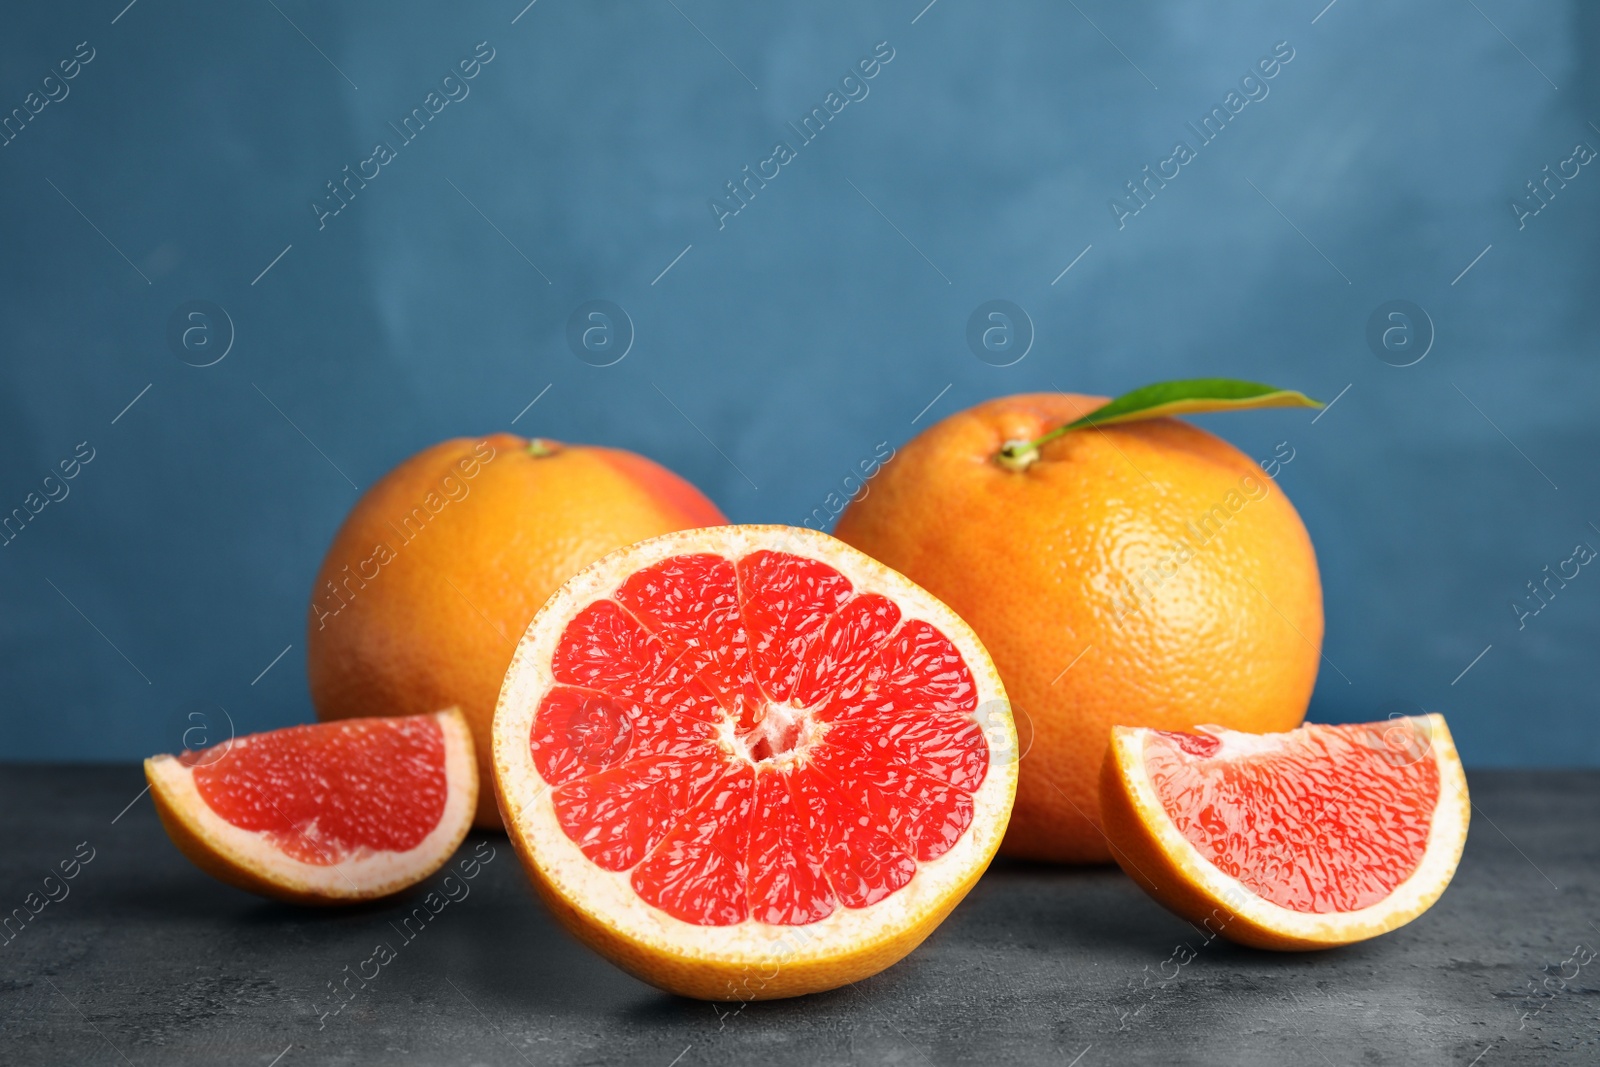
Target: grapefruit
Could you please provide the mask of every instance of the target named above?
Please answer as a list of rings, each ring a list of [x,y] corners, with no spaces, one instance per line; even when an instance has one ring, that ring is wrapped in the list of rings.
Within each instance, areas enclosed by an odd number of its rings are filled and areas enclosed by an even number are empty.
[[[1033,440],[1102,406],[1102,398],[1041,393],[991,400],[932,426],[903,447],[837,521],[836,536],[911,578],[949,605],[970,624],[995,658],[1026,739],[1015,810],[1002,851],[1021,858],[1103,863],[1112,858],[1099,825],[1098,777],[1106,739],[1114,723],[1184,731],[1206,722],[1255,733],[1290,730],[1302,722],[1317,673],[1323,627],[1321,588],[1311,541],[1283,491],[1248,456],[1213,435],[1176,419],[1164,418],[1076,430],[1039,446],[1036,460],[1013,470],[996,459],[1008,441]]]
[[[240,737],[207,749],[152,757],[144,766],[159,817],[177,847],[202,870],[234,886],[277,899],[306,904],[348,903],[390,895],[427,878],[447,861],[469,830],[478,797],[478,776],[469,727],[458,709],[422,716],[355,719],[337,723],[297,726]]]
[[[823,533],[780,526],[732,526],[665,535],[612,553],[575,576],[541,609],[516,652],[501,695],[494,725],[495,785],[507,829],[538,892],[572,933],[625,970],[668,991],[693,997],[745,1001],[798,995],[848,984],[888,967],[914,949],[961,899],[987,866],[1002,837],[1015,789],[1015,733],[1002,685],[980,641],[953,611],[909,580]]]
[[[1310,725],[1281,734],[1253,735],[1208,726],[1193,734],[1127,727],[1115,728],[1102,772],[1102,811],[1116,861],[1144,888],[1179,916],[1239,943],[1281,951],[1327,948],[1373,937],[1408,923],[1437,901],[1453,876],[1464,846],[1471,811],[1466,781],[1445,720],[1437,714],[1342,726]]]
[[[477,741],[481,776],[489,775],[490,727],[500,685],[518,639],[541,604],[576,571],[616,548],[669,531],[727,522],[697,489],[668,470],[632,452],[497,434],[442,442],[402,462],[360,498],[335,537],[317,577],[309,613],[307,658],[311,695],[319,718],[426,713],[448,705],[461,707]],[[500,826],[489,789],[480,797],[476,825]]]

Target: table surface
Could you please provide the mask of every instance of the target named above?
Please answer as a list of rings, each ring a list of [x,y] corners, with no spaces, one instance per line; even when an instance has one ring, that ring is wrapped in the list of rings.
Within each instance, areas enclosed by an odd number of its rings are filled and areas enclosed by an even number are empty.
[[[1600,772],[1481,772],[1470,775],[1476,812],[1456,882],[1432,910],[1406,928],[1369,943],[1317,954],[1270,954],[1203,940],[1114,869],[1063,869],[1000,860],[941,928],[906,961],[851,988],[792,1001],[714,1005],[669,996],[629,978],[569,938],[541,908],[503,836],[475,834],[464,846],[494,857],[412,942],[400,940],[393,925],[417,900],[317,911],[264,901],[216,882],[192,867],[164,837],[136,767],[0,766],[0,909],[22,908],[63,860],[92,856],[8,942],[0,943],[0,1064],[490,1064],[495,1065],[833,1063],[1010,1063],[1424,1064],[1595,1063],[1600,986],[1595,875],[1600,872]],[[338,998],[330,989],[366,963],[379,941],[399,947],[375,979]]]

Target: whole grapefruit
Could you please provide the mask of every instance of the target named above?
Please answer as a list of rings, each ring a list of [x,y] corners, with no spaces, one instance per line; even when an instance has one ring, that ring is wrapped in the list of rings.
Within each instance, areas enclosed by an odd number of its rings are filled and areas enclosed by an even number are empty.
[[[617,548],[660,534],[727,523],[720,511],[691,484],[653,461],[627,451],[499,434],[444,441],[402,462],[361,497],[337,533],[316,579],[309,612],[307,658],[311,694],[319,719],[420,714],[459,705],[472,729],[482,779],[490,780],[492,719],[504,674],[526,626],[553,592],[579,570]],[[491,789],[478,794],[476,826],[501,826]]]
[[[1111,856],[1099,816],[1098,776],[1113,724],[1185,731],[1210,724],[1248,732],[1282,732],[1301,724],[1317,674],[1323,628],[1321,587],[1313,549],[1301,520],[1283,492],[1251,459],[1218,437],[1170,417],[1073,431],[1042,445],[1034,462],[1011,470],[995,458],[1008,441],[1035,439],[1105,404],[1100,397],[1038,393],[991,400],[934,425],[907,444],[839,518],[835,535],[911,578],[957,611],[989,649],[1013,704],[1023,752],[1016,803],[1001,852],[1018,857],[1063,862],[1106,862]]]

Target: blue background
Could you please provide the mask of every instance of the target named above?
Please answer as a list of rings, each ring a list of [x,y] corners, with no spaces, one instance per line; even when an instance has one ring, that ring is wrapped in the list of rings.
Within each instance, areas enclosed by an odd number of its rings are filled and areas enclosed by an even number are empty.
[[[319,557],[356,496],[402,458],[443,437],[503,430],[634,448],[699,483],[734,521],[800,521],[876,448],[985,397],[1051,388],[1111,394],[1164,378],[1232,374],[1340,398],[1326,414],[1279,410],[1199,419],[1258,458],[1286,440],[1296,457],[1279,475],[1317,543],[1327,594],[1326,657],[1311,716],[1367,720],[1410,702],[1447,713],[1470,764],[1595,764],[1600,576],[1587,568],[1521,630],[1511,603],[1582,540],[1599,547],[1595,261],[1600,175],[1590,164],[1520,229],[1510,201],[1582,141],[1600,147],[1600,7],[1575,3],[1194,3],[977,5],[964,0],[746,5],[689,0],[629,3],[372,4],[336,11],[302,1],[13,5],[0,38],[0,110],[9,112],[85,39],[96,58],[0,152],[0,512],[18,506],[84,440],[96,457],[0,554],[0,758],[129,759],[180,747],[194,715],[224,708],[241,733],[306,720],[305,605]],[[1283,40],[1296,58],[1122,230],[1107,204]],[[707,203],[884,40],[895,59],[722,230]],[[353,168],[483,40],[495,59],[323,230],[310,206],[347,163]],[[964,340],[969,313],[996,297],[1021,305],[1036,331],[1029,355],[1009,368],[980,362]],[[1379,360],[1365,340],[1369,313],[1394,298],[1421,304],[1437,331],[1426,359],[1401,369]],[[628,357],[604,369],[579,360],[565,340],[568,315],[595,298],[623,306],[637,329]],[[196,369],[168,347],[168,317],[194,298],[224,307],[236,336],[222,362]]]

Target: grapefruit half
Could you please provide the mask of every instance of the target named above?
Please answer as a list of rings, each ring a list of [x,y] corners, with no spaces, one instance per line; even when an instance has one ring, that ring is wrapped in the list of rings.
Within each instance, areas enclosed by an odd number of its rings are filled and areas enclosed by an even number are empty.
[[[202,750],[152,757],[144,766],[159,817],[177,847],[202,870],[234,886],[274,898],[305,904],[347,903],[390,895],[425,879],[445,863],[464,838],[472,822],[478,791],[477,766],[468,725],[457,708],[428,715],[358,719],[293,727],[245,736]]]
[[[1443,716],[1433,714],[1364,724],[1307,726],[1281,734],[1249,734],[1208,726],[1193,734],[1115,726],[1102,771],[1101,799],[1109,845],[1119,865],[1155,898],[1182,917],[1239,943],[1281,951],[1326,948],[1371,938],[1410,922],[1438,900],[1454,874],[1465,842],[1471,809],[1465,777]]]
[[[504,822],[534,885],[560,921],[613,963],[662,989],[699,998],[743,1001],[792,996],[841,986],[878,972],[913,950],[962,898],[990,862],[1004,833],[1016,787],[1016,734],[999,676],[976,636],[949,608],[909,580],[825,534],[782,526],[727,526],[665,535],[613,552],[574,577],[540,610],[520,643],[502,690],[494,725],[494,779]]]

